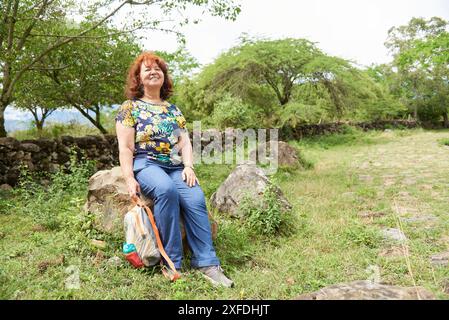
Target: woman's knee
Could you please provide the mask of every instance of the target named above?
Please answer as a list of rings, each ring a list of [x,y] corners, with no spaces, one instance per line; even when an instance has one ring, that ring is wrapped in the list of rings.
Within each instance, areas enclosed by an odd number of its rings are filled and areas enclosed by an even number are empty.
[[[193,208],[197,209],[198,208],[205,209],[206,207],[206,202],[204,193],[201,188],[197,186],[198,187],[191,188],[187,198],[185,200],[187,206]]]
[[[155,186],[155,195],[157,198],[178,199],[178,192],[176,187],[172,181],[164,181]]]

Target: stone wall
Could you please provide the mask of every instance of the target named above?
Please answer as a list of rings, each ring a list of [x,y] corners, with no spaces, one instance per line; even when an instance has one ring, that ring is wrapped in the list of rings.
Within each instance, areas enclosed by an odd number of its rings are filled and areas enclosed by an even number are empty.
[[[79,159],[84,158],[96,160],[97,170],[109,169],[119,164],[118,157],[118,143],[115,135],[105,135],[103,136],[92,136],[78,137],[62,136],[56,139],[18,140],[9,137],[0,139],[0,185],[7,184],[13,187],[17,184],[20,172],[20,166],[25,164],[31,172],[54,172],[62,167],[66,169],[70,169],[70,157],[72,153]],[[331,123],[327,124],[304,125],[293,128],[283,128],[279,133],[279,140],[299,139],[310,136],[342,132],[348,123]],[[352,125],[367,130],[377,129],[382,130],[395,127],[410,128],[417,127],[417,123],[410,121],[385,121],[372,123],[357,123]],[[201,139],[202,148],[209,143],[209,139]],[[221,131],[223,143],[226,135]],[[207,131],[220,131],[212,129]]]
[[[285,126],[280,130],[279,134],[280,140],[288,140],[292,139],[297,140],[306,137],[328,134],[341,133],[347,125],[353,126],[361,129],[365,131],[372,130],[382,130],[396,128],[407,128],[409,129],[418,127],[419,125],[416,121],[400,120],[391,120],[387,121],[366,122],[356,123],[347,122],[333,123],[303,125],[293,128]]]
[[[62,136],[56,139],[47,139],[25,140],[19,141],[13,138],[0,138],[0,185],[5,184],[12,186],[17,184],[20,172],[20,166],[26,166],[32,172],[55,172],[62,167],[63,168],[70,169],[70,158],[72,154],[79,159],[84,158],[96,160],[97,169],[100,170],[110,168],[118,164],[118,145],[116,136],[112,135],[107,135],[103,136],[92,136],[78,137]]]

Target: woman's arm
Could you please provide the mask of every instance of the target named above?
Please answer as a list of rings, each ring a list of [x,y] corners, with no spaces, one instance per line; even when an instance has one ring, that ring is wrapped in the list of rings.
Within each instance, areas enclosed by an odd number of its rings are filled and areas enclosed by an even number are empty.
[[[135,140],[135,129],[122,125],[119,121],[116,124],[116,131],[119,147],[119,158],[121,169],[127,185],[129,194],[131,197],[136,195],[136,193],[140,193],[140,187],[138,183],[135,179],[133,171],[133,157],[135,145],[134,138]]]
[[[189,136],[187,131],[181,134],[179,144],[181,151],[181,155],[182,161],[185,167],[182,173],[182,178],[188,185],[190,187],[194,186],[196,181],[199,185],[199,182],[193,170],[193,151]]]

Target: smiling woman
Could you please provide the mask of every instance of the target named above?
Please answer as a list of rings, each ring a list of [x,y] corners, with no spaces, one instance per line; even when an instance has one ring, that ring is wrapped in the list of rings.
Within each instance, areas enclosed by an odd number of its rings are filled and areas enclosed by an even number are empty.
[[[116,129],[119,146],[119,159],[130,197],[134,197],[141,192],[154,201],[154,215],[164,248],[169,258],[165,263],[169,265],[171,259],[176,269],[181,270],[183,254],[182,238],[180,228],[180,213],[183,215],[187,241],[192,252],[191,265],[199,270],[214,285],[232,286],[233,282],[224,275],[214,248],[204,193],[199,184],[193,168],[192,148],[188,134],[185,129],[186,121],[182,113],[177,107],[166,100],[171,96],[173,87],[166,64],[161,58],[150,52],[144,52],[136,58],[129,70],[126,91],[128,100],[123,103],[116,117]],[[178,149],[181,154],[182,162],[177,159]]]

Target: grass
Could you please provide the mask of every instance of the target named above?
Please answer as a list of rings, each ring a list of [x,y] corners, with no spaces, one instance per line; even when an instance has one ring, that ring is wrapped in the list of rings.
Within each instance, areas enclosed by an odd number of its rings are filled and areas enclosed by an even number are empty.
[[[441,300],[449,297],[442,289],[449,276],[448,267],[431,267],[429,256],[449,249],[449,217],[446,212],[449,195],[447,176],[449,151],[439,141],[449,138],[449,131],[426,131],[417,129],[373,132],[350,131],[340,135],[318,137],[289,143],[298,147],[304,157],[315,165],[310,169],[280,169],[273,178],[292,205],[292,217],[295,227],[291,233],[278,233],[268,236],[255,233],[239,220],[215,213],[220,228],[214,245],[227,274],[237,283],[234,289],[213,288],[196,272],[188,268],[187,260],[183,279],[173,284],[166,281],[158,267],[142,270],[131,269],[125,262],[117,266],[109,259],[121,256],[121,237],[107,237],[92,227],[92,218],[83,211],[87,190],[87,179],[91,173],[88,165],[79,165],[72,176],[57,174],[47,189],[29,184],[9,193],[5,192],[0,195],[0,241],[2,253],[0,257],[0,299],[288,299],[337,283],[369,279],[373,266],[379,269],[382,283],[412,287],[413,282],[403,256],[386,256],[379,254],[386,249],[397,247],[395,243],[386,242],[379,233],[382,227],[396,228],[398,214],[394,210],[395,201],[402,210],[399,216],[403,218],[419,215],[433,215],[438,219],[428,223],[401,223],[408,240],[411,266],[416,283],[431,291]],[[196,170],[207,200],[234,168],[230,165],[200,165]],[[89,244],[91,239],[106,240],[107,248],[101,250]],[[79,289],[69,289],[66,285],[71,278],[79,280]],[[373,217],[362,217],[362,213],[372,213]]]

